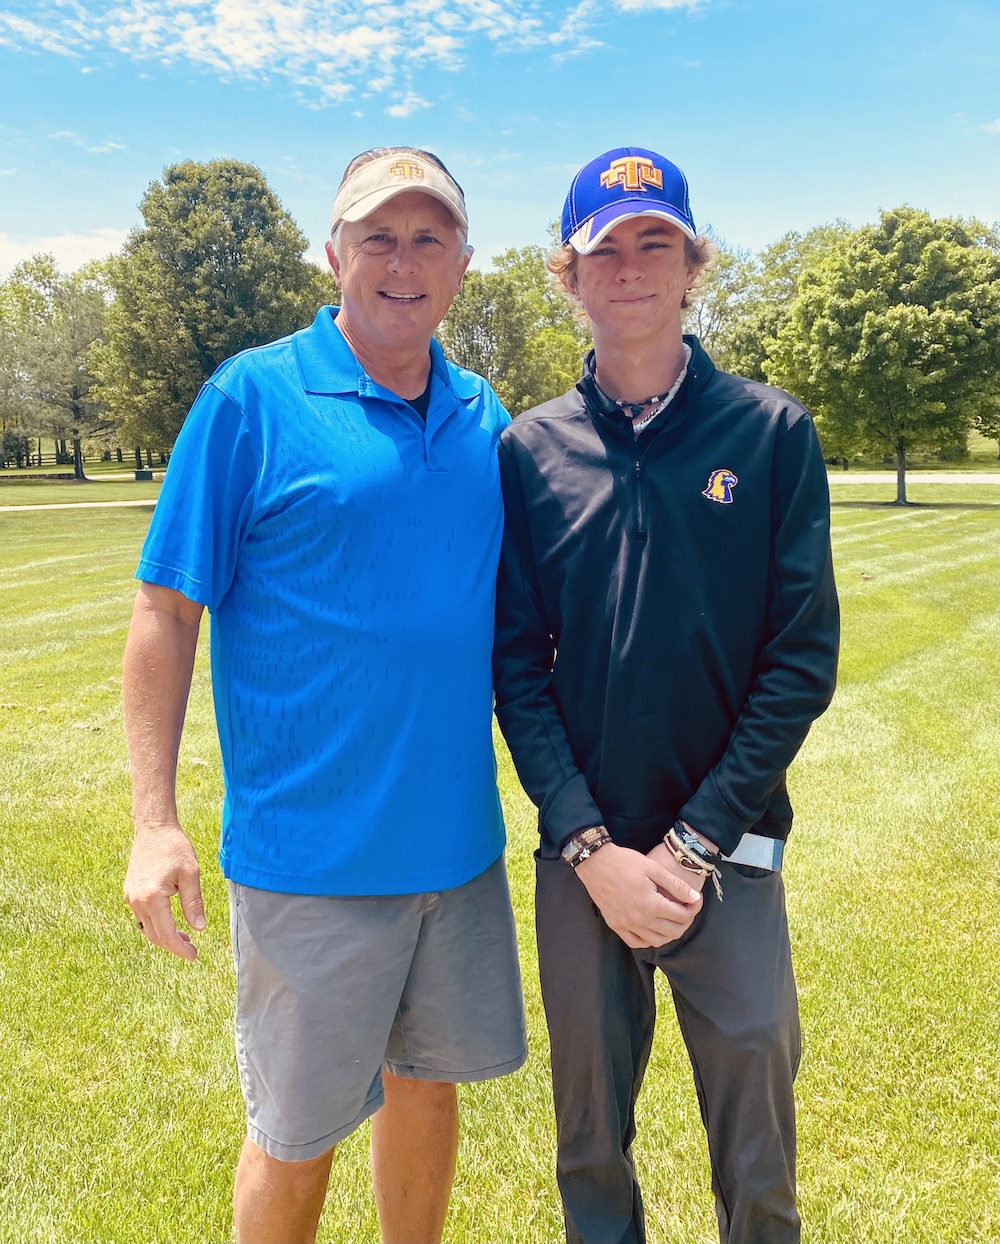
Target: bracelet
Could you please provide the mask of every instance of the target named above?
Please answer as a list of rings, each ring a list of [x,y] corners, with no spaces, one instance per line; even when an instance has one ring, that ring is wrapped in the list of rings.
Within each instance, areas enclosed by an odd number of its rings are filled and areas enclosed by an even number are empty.
[[[564,845],[561,852],[562,858],[567,861],[574,870],[585,860],[612,841],[610,835],[604,826],[583,829],[573,834]]]
[[[697,837],[683,826],[679,821],[667,833],[662,841],[681,868],[700,876],[710,876],[719,900],[723,901],[723,893],[717,865],[712,854]]]

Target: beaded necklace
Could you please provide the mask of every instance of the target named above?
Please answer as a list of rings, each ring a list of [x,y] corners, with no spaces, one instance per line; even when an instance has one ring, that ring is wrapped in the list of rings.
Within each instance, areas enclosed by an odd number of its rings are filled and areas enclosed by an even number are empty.
[[[682,370],[669,390],[664,393],[651,396],[641,402],[633,402],[612,398],[602,389],[594,374],[594,382],[602,396],[610,403],[615,405],[630,419],[633,433],[636,437],[659,415],[676,393],[685,379],[692,354],[690,346],[684,342],[685,361]],[[654,408],[649,414],[640,419],[643,411],[652,404]]]

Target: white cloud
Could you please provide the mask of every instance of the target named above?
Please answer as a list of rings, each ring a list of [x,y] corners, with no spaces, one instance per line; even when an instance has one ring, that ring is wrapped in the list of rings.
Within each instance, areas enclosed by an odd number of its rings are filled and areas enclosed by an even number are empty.
[[[54,21],[47,27],[18,17],[10,13],[0,12],[0,45],[15,47],[27,46],[69,57],[78,55],[71,45],[71,31],[58,29],[62,22]],[[41,17],[55,15],[45,14],[37,14]]]
[[[591,33],[608,6],[623,11],[694,9],[709,0],[560,0],[550,9],[532,0],[175,0],[40,0],[29,20],[0,12],[0,44],[24,51],[46,51],[87,58],[86,72],[91,71],[93,54],[112,50],[137,62],[186,63],[226,76],[262,79],[278,75],[292,81],[303,104],[339,103],[365,88],[398,99],[387,108],[389,115],[406,116],[428,103],[412,94],[413,70],[429,66],[445,70],[461,69],[469,42],[485,38],[500,52],[547,47],[560,59],[602,46]]]
[[[996,133],[1000,133],[1000,118],[991,122],[984,124],[982,128],[988,132]]]
[[[681,9],[693,10],[701,6],[702,0],[614,0],[615,7],[621,11],[626,12],[654,11],[658,10],[663,11]]]
[[[418,110],[430,106],[428,101],[412,93],[410,93],[397,103],[388,107],[384,110],[386,115],[396,118],[406,118]]]
[[[58,235],[29,237],[0,233],[0,277],[6,276],[14,266],[36,254],[49,253],[54,255],[57,265],[63,272],[72,272],[88,261],[105,257],[120,249],[127,236],[127,231],[111,228],[100,228],[87,233],[66,232]]]
[[[98,143],[93,143],[88,139],[71,131],[65,130],[53,131],[47,136],[51,140],[70,143],[81,148],[91,154],[106,154],[126,149],[125,145],[116,139],[110,138]]]

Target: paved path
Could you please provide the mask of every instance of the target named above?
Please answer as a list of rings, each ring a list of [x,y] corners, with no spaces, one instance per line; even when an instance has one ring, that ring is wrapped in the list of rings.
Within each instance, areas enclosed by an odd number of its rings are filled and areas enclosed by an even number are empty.
[[[0,506],[0,512],[9,512],[27,510],[57,510],[87,508],[118,508],[153,507],[156,503],[155,498],[145,500],[121,500],[97,502],[77,502],[34,504],[28,503],[18,506]]]
[[[906,471],[906,485],[927,483],[944,484],[982,484],[991,485],[1000,484],[1000,473],[916,472]],[[832,471],[827,474],[830,485],[845,484],[895,484],[897,478],[895,472],[877,472]]]

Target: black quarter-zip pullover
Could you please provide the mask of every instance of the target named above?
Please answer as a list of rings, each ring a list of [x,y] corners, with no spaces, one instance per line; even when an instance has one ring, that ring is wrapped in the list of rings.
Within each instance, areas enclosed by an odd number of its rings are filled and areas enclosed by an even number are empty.
[[[636,439],[625,416],[607,406],[593,381],[591,360],[577,388],[518,417],[500,438],[500,464],[506,516],[499,580],[494,668],[498,719],[523,785],[539,809],[540,831],[556,847],[579,828],[604,823],[616,842],[647,852],[680,815],[728,854],[747,830],[784,840],[793,820],[784,775],[814,720],[829,703],[835,685],[839,621],[829,542],[829,501],[825,469],[811,416],[783,391],[718,371],[695,337],[685,338],[693,351],[687,377],[669,407]]]

